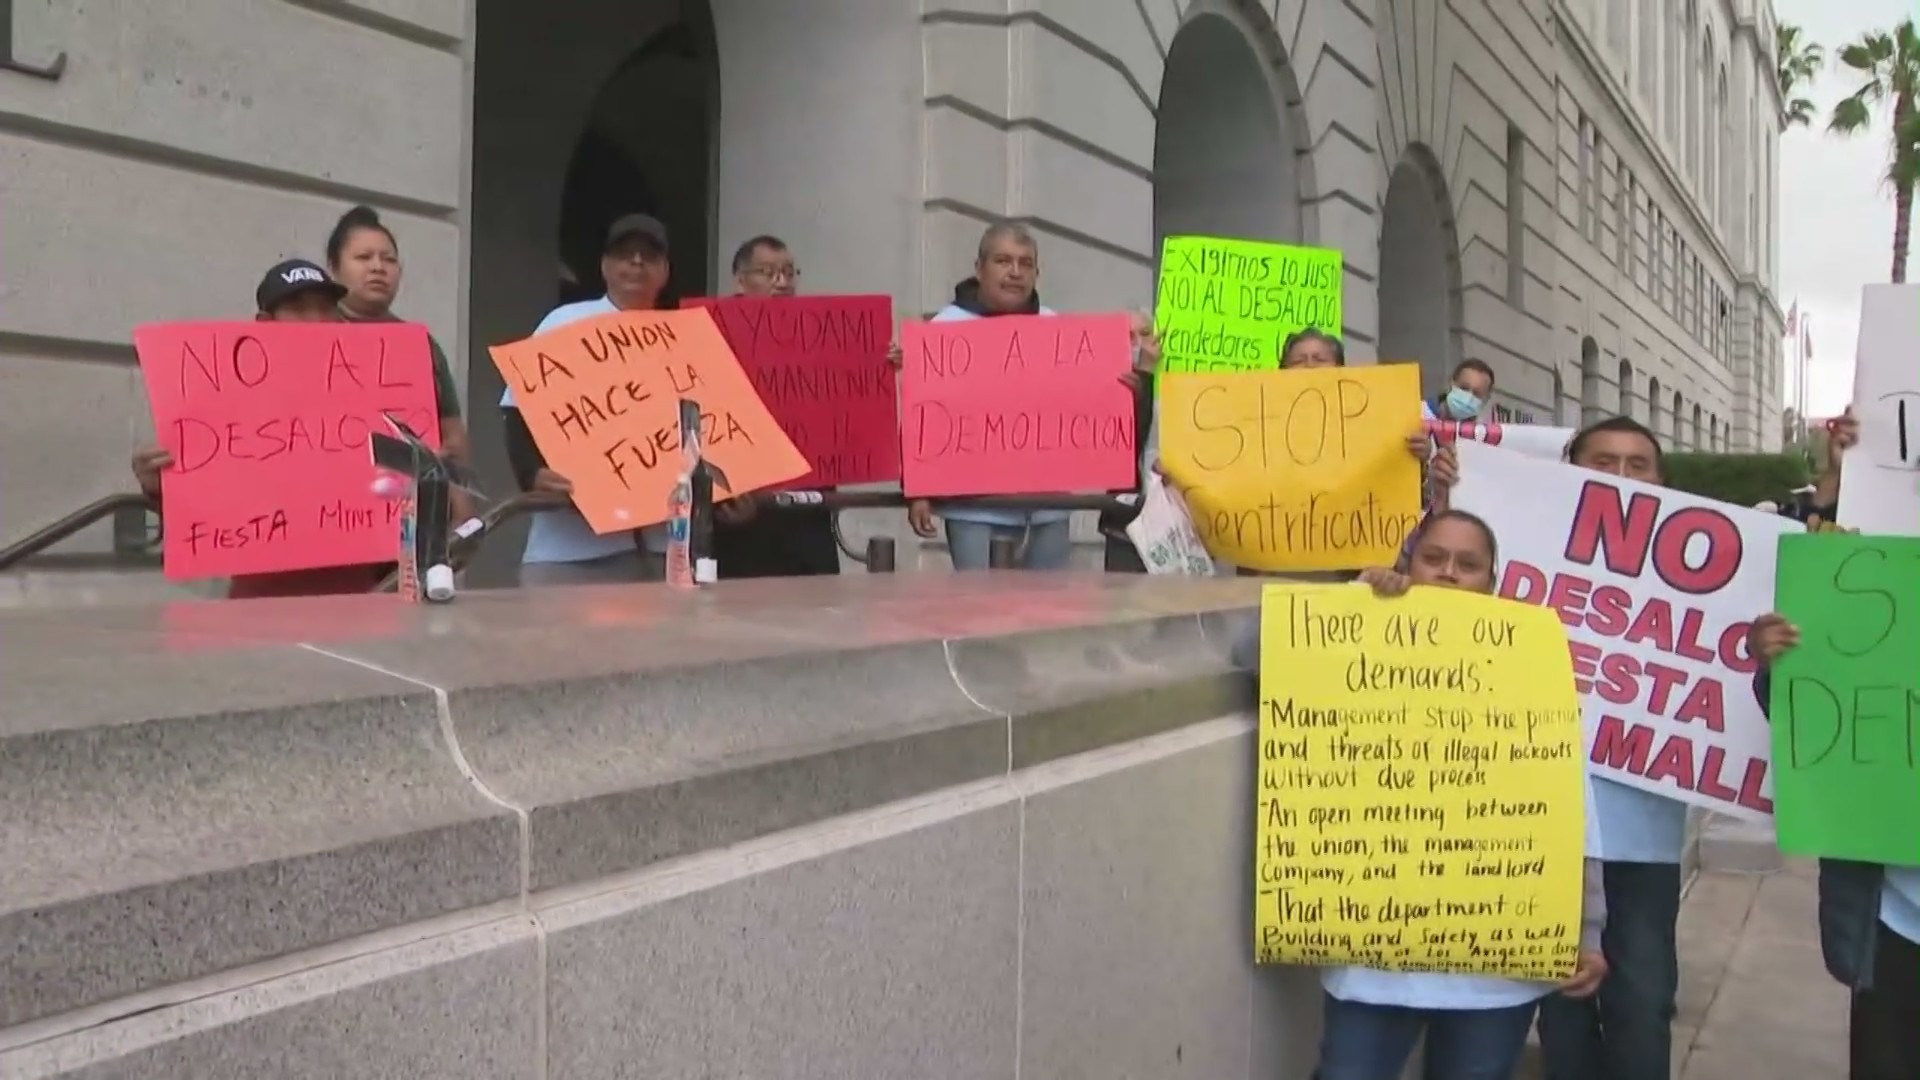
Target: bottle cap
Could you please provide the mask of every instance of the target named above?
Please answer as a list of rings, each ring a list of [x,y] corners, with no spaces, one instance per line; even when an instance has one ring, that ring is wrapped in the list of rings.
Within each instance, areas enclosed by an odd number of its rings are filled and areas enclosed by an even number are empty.
[[[450,601],[455,596],[455,580],[452,568],[445,564],[438,564],[428,568],[424,576],[425,584],[425,594],[428,600],[436,602]]]

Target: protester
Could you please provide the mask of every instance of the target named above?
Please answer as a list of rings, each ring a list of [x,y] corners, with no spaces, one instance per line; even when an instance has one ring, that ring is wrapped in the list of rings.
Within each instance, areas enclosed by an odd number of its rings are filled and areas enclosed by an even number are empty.
[[[1071,557],[1070,514],[1064,510],[1013,510],[953,504],[936,505],[929,500],[916,498],[909,506],[909,522],[916,534],[927,539],[937,535],[934,516],[943,517],[953,568],[960,571],[988,569],[993,539],[1010,538],[1021,544],[1017,565],[1024,570],[1065,569]],[[1055,313],[1041,304],[1038,292],[1039,261],[1037,239],[1022,225],[1004,222],[987,227],[978,245],[974,276],[956,284],[953,301],[933,317],[935,322],[1016,315],[1051,315]],[[1151,356],[1148,369],[1158,360],[1159,346],[1146,319],[1135,320],[1135,374],[1126,380],[1138,395],[1146,380],[1139,373],[1144,357]]]
[[[1496,381],[1492,368],[1481,360],[1469,358],[1459,363],[1452,373],[1449,390],[1423,405],[1426,419],[1465,422],[1478,420],[1490,402]]]
[[[1677,933],[1686,809],[1680,802],[1598,777],[1592,781],[1600,828],[1608,921],[1602,947],[1613,973],[1594,1000],[1550,999],[1541,1006],[1540,1027],[1548,1080],[1667,1080],[1671,1075],[1671,1023],[1675,1013],[1678,982]],[[1594,423],[1576,433],[1567,446],[1567,459],[1575,466],[1649,484],[1665,485],[1664,453],[1655,432],[1628,417],[1619,416]]]
[[[515,400],[510,384],[501,398],[508,458],[521,489],[558,508],[534,515],[519,574],[522,585],[621,583],[664,580],[667,534],[664,524],[598,536],[570,501],[571,481],[548,467]],[[534,336],[573,322],[619,311],[660,310],[670,271],[668,233],[659,220],[644,214],[628,214],[611,223],[604,244],[600,269],[608,291],[602,297],[563,305],[554,309],[535,327]]]
[[[392,307],[399,295],[403,272],[396,239],[371,207],[356,206],[342,215],[327,240],[325,252],[330,275],[346,289],[338,308],[348,322],[396,323],[406,321],[393,314]],[[464,464],[470,461],[468,432],[462,416],[458,392],[447,357],[438,340],[428,335],[440,421],[441,451],[445,457]]]
[[[1827,427],[1826,458],[1823,469],[1812,484],[1796,491],[1777,509],[1780,514],[1797,520],[1811,527],[1837,521],[1841,472],[1844,452],[1857,443],[1859,436],[1859,423],[1851,404],[1841,416],[1829,422]]]
[[[1143,312],[1135,314],[1131,330],[1134,347],[1134,364],[1121,379],[1133,396],[1135,433],[1140,433],[1133,490],[1138,494],[1144,494],[1144,478],[1153,470],[1158,458],[1158,404],[1156,390],[1156,374],[1161,355],[1161,346],[1150,316]],[[1104,570],[1113,573],[1146,573],[1147,569],[1137,549],[1125,531],[1141,511],[1138,502],[1133,506],[1106,510],[1101,513],[1097,526],[1105,541]]]
[[[1424,1034],[1424,1080],[1504,1080],[1514,1074],[1541,999],[1585,1000],[1601,987],[1609,969],[1600,947],[1607,910],[1598,861],[1587,859],[1580,925],[1579,959],[1573,976],[1560,985],[1484,976],[1397,972],[1352,966],[1323,968],[1324,1018],[1317,1080],[1398,1080]],[[1424,521],[1402,569],[1372,569],[1359,579],[1383,597],[1399,597],[1416,585],[1491,594],[1496,582],[1497,547],[1492,531],[1481,518],[1459,511],[1442,511]],[[1255,619],[1236,640],[1232,656],[1238,666],[1257,671],[1259,664],[1259,622]]]
[[[1915,1037],[1914,1020],[1920,1017],[1920,867],[1888,866],[1841,859],[1821,859],[1820,866],[1818,921],[1823,957],[1829,973],[1850,990],[1849,1080],[1910,1080],[1920,1076],[1920,1037]],[[1843,452],[1858,441],[1859,425],[1851,407],[1830,425],[1827,464],[1796,516],[1813,524],[1836,524]],[[1756,618],[1751,631],[1752,653],[1760,665],[1752,686],[1761,708],[1770,717],[1772,669],[1781,657],[1800,644],[1800,630],[1778,612]]]
[[[841,566],[832,510],[812,505],[763,514],[753,495],[743,495],[719,504],[715,507],[714,552],[721,579],[839,574]],[[761,298],[794,296],[800,272],[788,245],[776,236],[758,235],[741,244],[732,257],[731,268],[738,295]]]
[[[320,266],[305,260],[294,259],[281,262],[268,270],[256,288],[256,322],[325,323],[342,321],[339,305],[348,291],[328,276]],[[346,594],[372,591],[392,570],[392,564],[364,564],[237,576],[231,579],[228,594],[230,599]],[[174,465],[172,453],[160,447],[146,447],[133,454],[131,467],[140,488],[156,511],[163,513],[161,474]]]
[[[1316,369],[1345,366],[1344,346],[1341,340],[1315,327],[1307,327],[1287,337],[1282,345],[1282,369]]]

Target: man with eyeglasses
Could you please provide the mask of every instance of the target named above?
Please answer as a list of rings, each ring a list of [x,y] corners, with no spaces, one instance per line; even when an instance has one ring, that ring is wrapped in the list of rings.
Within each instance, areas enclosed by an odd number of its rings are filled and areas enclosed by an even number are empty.
[[[833,530],[832,511],[819,507],[794,508],[777,513],[760,514],[755,499],[749,494],[715,506],[714,552],[722,579],[827,575],[840,573],[839,549]],[[788,244],[776,236],[761,234],[742,243],[733,254],[731,268],[738,296],[758,298],[794,297],[800,273]]]

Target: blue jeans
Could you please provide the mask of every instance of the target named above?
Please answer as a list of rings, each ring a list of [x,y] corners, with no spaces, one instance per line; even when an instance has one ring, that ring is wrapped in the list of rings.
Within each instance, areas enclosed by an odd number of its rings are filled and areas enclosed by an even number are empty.
[[[1671,1080],[1672,1033],[1678,985],[1677,922],[1680,904],[1681,870],[1677,864],[1617,862],[1604,863],[1604,881],[1608,915],[1602,946],[1611,970],[1596,996],[1578,1001],[1557,995],[1542,1001],[1539,1025],[1547,1080]]]
[[[1314,1080],[1398,1080],[1423,1032],[1426,1037],[1423,1077],[1427,1080],[1508,1080],[1519,1063],[1538,1003],[1487,1009],[1424,1009],[1350,1002],[1326,994],[1320,1060]]]
[[[1071,551],[1070,522],[1066,520],[1035,525],[1002,525],[948,519],[944,522],[953,568],[958,571],[989,570],[991,542],[994,537],[1009,537],[1023,544],[1017,568],[1028,570],[1059,570],[1068,567]]]

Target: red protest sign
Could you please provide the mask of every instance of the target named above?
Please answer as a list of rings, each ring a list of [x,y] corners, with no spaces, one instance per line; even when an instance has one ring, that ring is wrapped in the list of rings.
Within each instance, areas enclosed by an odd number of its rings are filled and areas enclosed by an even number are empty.
[[[891,338],[892,310],[889,296],[854,296],[697,298],[687,305],[706,307],[766,407],[810,465],[810,473],[775,488],[807,489],[898,480],[900,476],[898,420],[894,373],[886,358]]]
[[[908,496],[976,495],[1111,490],[1134,485],[1136,450],[1132,394],[1117,380],[1131,365],[1130,321],[1126,315],[1014,316],[940,322],[911,322],[902,327],[903,489]]]
[[[150,325],[136,329],[135,342],[160,440],[175,462],[162,476],[166,574],[178,580],[394,561],[399,546],[399,502],[375,496],[368,436],[386,426],[381,414],[390,411],[437,448],[440,435],[427,331],[416,324],[199,322]]]

